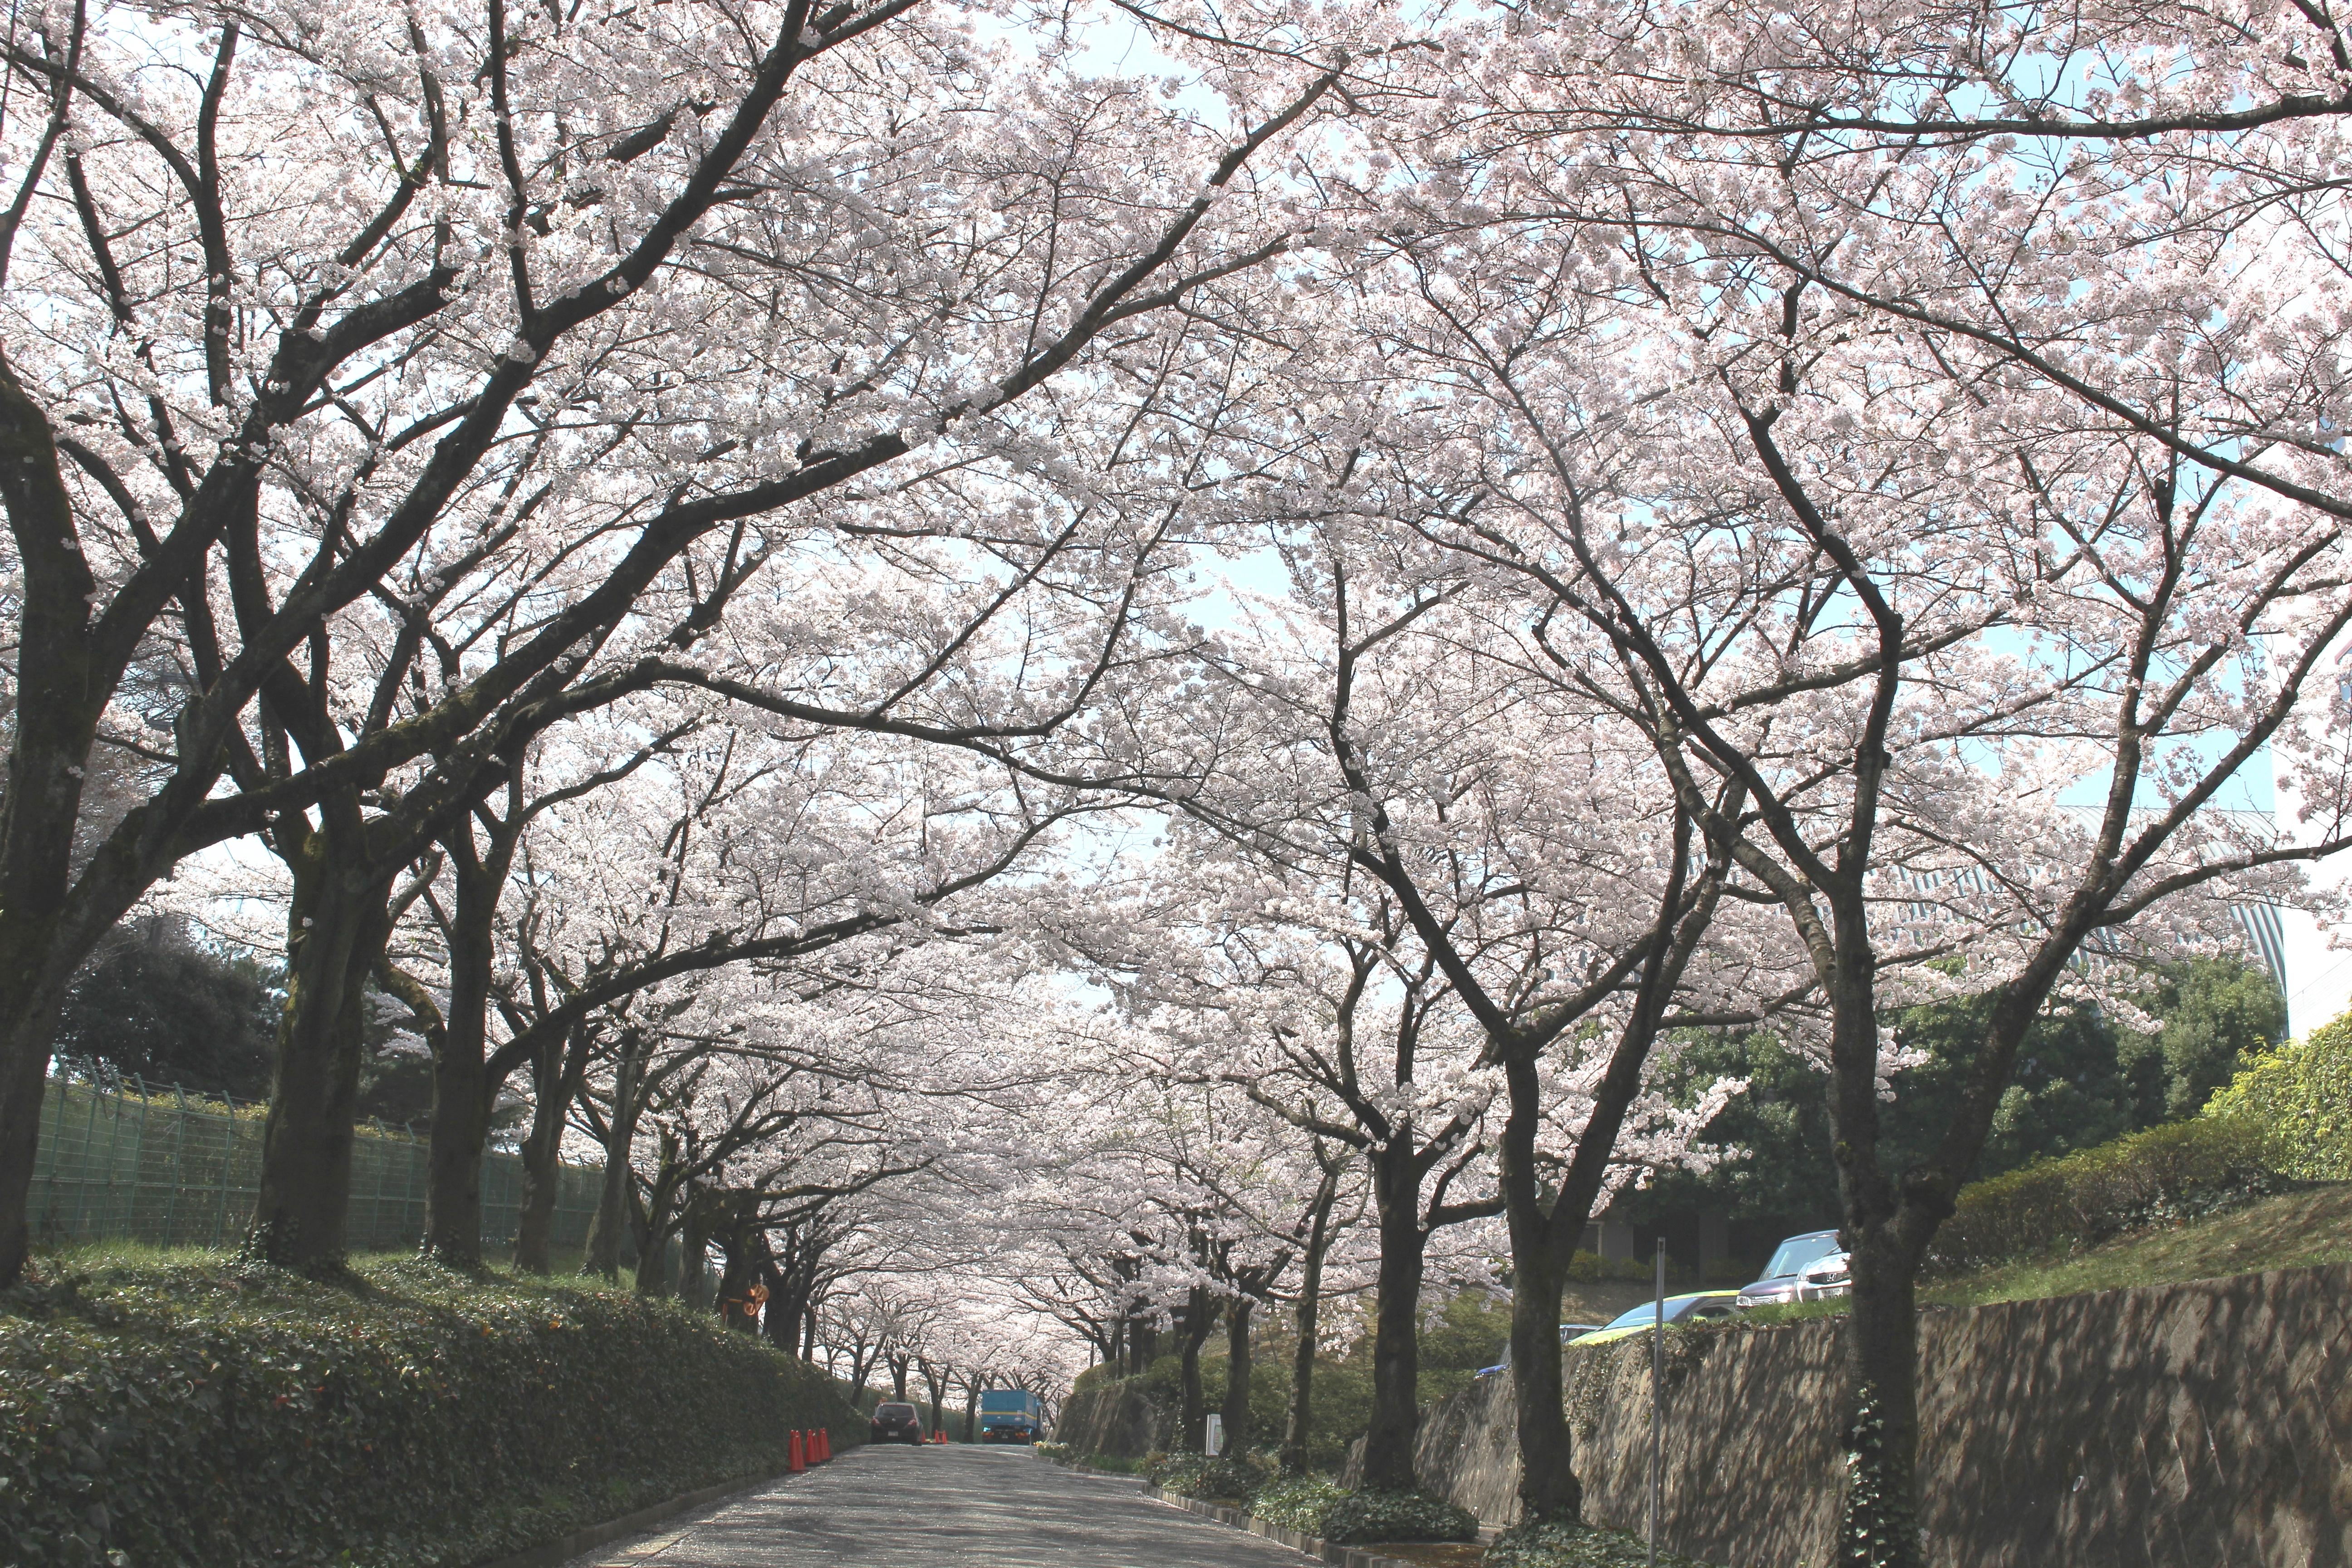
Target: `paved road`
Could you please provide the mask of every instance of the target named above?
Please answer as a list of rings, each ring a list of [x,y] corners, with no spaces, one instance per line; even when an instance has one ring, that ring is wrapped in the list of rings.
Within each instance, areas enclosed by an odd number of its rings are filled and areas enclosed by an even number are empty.
[[[666,1524],[646,1536],[616,1542],[576,1560],[568,1568],[813,1568],[869,1563],[887,1568],[1300,1568],[1309,1560],[1294,1552],[1144,1498],[1132,1482],[1070,1473],[1020,1447],[859,1447],[813,1471]]]

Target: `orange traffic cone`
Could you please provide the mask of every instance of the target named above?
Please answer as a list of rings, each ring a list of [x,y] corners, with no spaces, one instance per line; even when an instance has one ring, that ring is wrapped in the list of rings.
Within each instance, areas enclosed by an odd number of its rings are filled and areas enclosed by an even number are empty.
[[[817,1448],[816,1459],[818,1463],[828,1462],[830,1458],[829,1428],[818,1428],[814,1434]]]
[[[806,1468],[802,1432],[796,1429],[791,1432],[788,1451],[788,1473],[800,1474]]]

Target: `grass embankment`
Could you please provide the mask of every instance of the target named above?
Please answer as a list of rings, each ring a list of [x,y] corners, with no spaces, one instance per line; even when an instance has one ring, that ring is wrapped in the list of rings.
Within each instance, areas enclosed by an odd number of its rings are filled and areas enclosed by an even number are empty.
[[[2221,1279],[2242,1274],[2352,1261],[2352,1184],[2337,1184],[2272,1195],[2203,1219],[2131,1233],[2077,1252],[2061,1252],[2000,1264],[1922,1283],[1919,1299],[1927,1305],[1962,1307],[2054,1298],[2105,1290]],[[1766,1325],[1844,1315],[1850,1303],[1838,1300],[1753,1310],[1736,1320],[1740,1325]]]
[[[1965,1306],[2061,1296],[2131,1287],[2216,1279],[2252,1272],[2352,1261],[2352,1183],[2282,1194],[2255,1200],[2247,1206],[2182,1225],[2125,1236],[2074,1255],[2017,1261],[1937,1282],[1922,1293],[1930,1303]]]
[[[862,1440],[865,1429],[818,1373],[700,1314],[583,1282],[471,1277],[409,1260],[363,1260],[332,1281],[237,1265],[226,1253],[90,1249],[43,1260],[39,1279],[0,1296],[0,1562],[70,1568],[222,1568],[329,1562],[356,1568],[466,1568],[694,1489],[782,1468],[790,1429],[830,1426],[837,1447]]]

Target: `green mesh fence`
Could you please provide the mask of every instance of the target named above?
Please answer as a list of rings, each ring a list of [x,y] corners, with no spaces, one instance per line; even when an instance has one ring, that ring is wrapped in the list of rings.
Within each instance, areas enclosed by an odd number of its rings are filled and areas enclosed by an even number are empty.
[[[160,1246],[230,1246],[242,1235],[257,1198],[263,1124],[262,1106],[187,1098],[175,1089],[110,1091],[84,1083],[51,1079],[47,1086],[29,1207],[33,1235],[47,1242],[124,1239]],[[347,1244],[353,1252],[405,1250],[418,1245],[426,1220],[427,1151],[425,1140],[404,1129],[362,1125],[354,1148]],[[514,1152],[490,1151],[482,1172],[485,1249],[510,1250],[519,1222],[523,1163]],[[601,1166],[567,1164],[562,1169],[551,1243],[558,1253],[583,1248],[601,1185]]]

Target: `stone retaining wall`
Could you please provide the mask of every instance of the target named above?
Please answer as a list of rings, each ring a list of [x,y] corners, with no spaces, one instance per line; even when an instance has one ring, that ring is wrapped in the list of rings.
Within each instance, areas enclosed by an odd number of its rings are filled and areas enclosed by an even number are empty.
[[[1134,1458],[1168,1445],[1175,1416],[1144,1395],[1130,1379],[1099,1384],[1073,1394],[1062,1407],[1054,1440],[1068,1445],[1074,1454]]]
[[[1926,1314],[1921,1321],[1923,1523],[1934,1568],[2352,1568],[2352,1267],[2336,1266]],[[1828,1321],[1766,1328],[1681,1331],[1670,1338],[1664,1546],[1729,1568],[1816,1568],[1828,1561],[1838,1502],[1843,1323]],[[1639,1340],[1570,1354],[1567,1396],[1590,1519],[1619,1528],[1642,1527],[1649,1439],[1648,1342]],[[1424,1483],[1496,1524],[1515,1517],[1517,1476],[1507,1373],[1441,1403],[1425,1417],[1416,1451]]]

